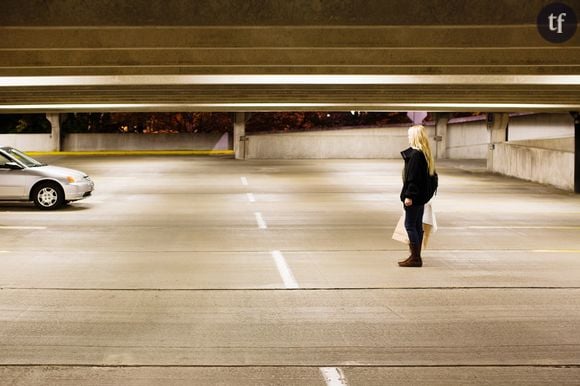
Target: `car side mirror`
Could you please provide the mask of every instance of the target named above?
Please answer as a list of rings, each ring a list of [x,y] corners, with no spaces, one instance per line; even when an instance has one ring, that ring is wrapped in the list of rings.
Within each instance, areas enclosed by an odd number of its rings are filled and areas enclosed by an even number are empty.
[[[7,162],[1,167],[13,170],[19,170],[23,168],[18,164],[15,162]]]

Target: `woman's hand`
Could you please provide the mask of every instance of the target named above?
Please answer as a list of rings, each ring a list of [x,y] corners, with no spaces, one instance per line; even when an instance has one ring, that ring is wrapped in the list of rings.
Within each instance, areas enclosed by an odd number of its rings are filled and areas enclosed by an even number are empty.
[[[405,198],[404,202],[404,206],[409,207],[407,206],[412,206],[413,204],[413,202],[411,198]]]

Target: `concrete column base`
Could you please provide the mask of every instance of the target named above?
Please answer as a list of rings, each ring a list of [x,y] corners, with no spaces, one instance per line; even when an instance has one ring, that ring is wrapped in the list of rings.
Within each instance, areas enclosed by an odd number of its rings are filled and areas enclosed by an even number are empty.
[[[61,151],[61,134],[60,121],[60,117],[59,113],[47,113],[46,116],[47,120],[51,123],[51,134],[52,146],[51,144],[52,151]]]
[[[490,137],[489,143],[487,159],[487,169],[490,171],[494,171],[494,165],[493,167],[494,157],[494,152],[496,144],[506,143],[507,139],[507,129],[509,121],[509,113],[491,113],[488,116],[488,121],[489,139]]]
[[[450,120],[449,114],[445,113],[442,113],[437,115],[436,125],[435,130],[435,159],[444,159],[448,158],[447,145],[447,129],[449,118]]]
[[[246,113],[242,112],[235,112],[234,126],[233,145],[234,149],[235,159],[246,159],[246,146],[245,125]]]

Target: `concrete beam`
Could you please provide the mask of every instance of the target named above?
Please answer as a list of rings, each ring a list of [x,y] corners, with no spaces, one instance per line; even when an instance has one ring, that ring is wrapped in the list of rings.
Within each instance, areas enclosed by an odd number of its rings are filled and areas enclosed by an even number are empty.
[[[366,0],[362,6],[358,0],[327,0],[323,1],[297,0],[240,1],[236,0],[166,0],[162,2],[152,2],[148,0],[104,0],[88,2],[84,0],[3,0],[0,4],[0,25],[13,26],[139,26],[143,25],[152,26],[296,26],[338,26],[361,25],[379,26],[392,25],[396,26],[451,25],[526,25],[535,20],[547,1],[541,0],[527,0],[524,7],[520,0],[500,0],[492,6],[479,0],[450,1],[446,0],[431,0],[427,2],[410,2],[406,0]]]
[[[528,111],[532,112],[547,111],[566,112],[580,108],[580,84],[564,85],[519,84],[516,76],[511,84],[504,84],[500,87],[493,84],[443,84],[408,83],[399,79],[390,84],[318,84],[314,83],[296,84],[265,84],[260,82],[231,84],[212,83],[179,85],[173,84],[102,84],[90,85],[81,77],[76,84],[55,86],[34,85],[35,78],[29,86],[0,86],[0,113],[35,112],[143,111],[302,111],[414,111]]]
[[[234,0],[168,0],[158,4],[143,0],[106,0],[91,2],[80,0],[3,0],[0,4],[0,77],[99,75],[115,77],[139,75],[212,75],[221,74],[237,76],[262,74],[293,75],[431,75],[468,76],[511,75],[566,76],[579,74],[580,32],[562,45],[544,41],[533,22],[546,4],[545,0],[529,0],[523,8],[519,0],[503,0],[491,7],[481,0],[412,2],[404,0],[369,0],[362,6],[355,0],[312,1],[308,0],[243,2]],[[515,79],[508,83],[476,84],[469,82],[355,85],[345,86],[338,81],[334,86],[273,84],[252,84],[232,87],[161,84],[130,87],[118,84],[87,85],[82,80],[63,88],[54,85],[2,88],[0,94],[0,112],[39,111],[250,111],[274,110],[457,111],[573,111],[580,109],[580,84],[573,79],[554,86],[544,79],[533,86]]]
[[[423,24],[399,26],[388,25],[334,26],[260,26],[256,25],[246,26],[157,26],[153,28],[146,25],[134,26],[108,26],[104,28],[97,26],[85,26],[73,30],[65,26],[46,28],[35,26],[0,27],[0,33],[5,33],[8,39],[0,40],[0,49],[70,49],[101,50],[105,48],[130,49],[137,47],[148,47],[152,49],[172,48],[176,49],[194,48],[196,49],[226,47],[239,49],[243,48],[266,49],[274,47],[283,48],[311,47],[318,49],[350,49],[354,47],[403,49],[417,47],[424,47],[425,42],[430,42],[430,48],[500,48],[507,49],[518,47],[531,49],[543,44],[542,38],[538,35],[536,26],[529,24],[491,27],[484,25],[457,25],[452,28],[448,26]]]

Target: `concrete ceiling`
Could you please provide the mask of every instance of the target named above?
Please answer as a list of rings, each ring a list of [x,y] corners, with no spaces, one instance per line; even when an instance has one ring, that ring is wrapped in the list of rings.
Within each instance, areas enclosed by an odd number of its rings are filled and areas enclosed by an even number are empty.
[[[436,0],[416,2],[397,0],[354,1],[336,0],[302,1],[168,0],[162,2],[117,0],[86,1],[82,0],[3,0],[0,4],[0,112],[43,111],[265,111],[269,110],[478,111],[567,111],[580,109],[580,32],[562,44],[549,43],[537,32],[536,19],[547,0],[485,2],[472,0]],[[568,2],[580,15],[580,1]]]

